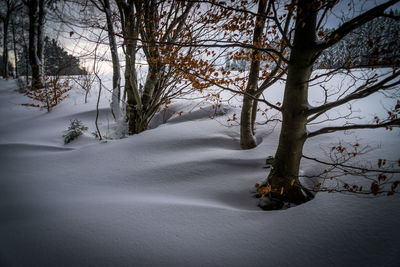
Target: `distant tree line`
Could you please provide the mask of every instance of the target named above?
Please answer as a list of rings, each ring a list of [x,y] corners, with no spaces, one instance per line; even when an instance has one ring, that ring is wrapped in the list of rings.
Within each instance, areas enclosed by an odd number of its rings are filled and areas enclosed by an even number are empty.
[[[379,17],[372,20],[350,33],[339,42],[328,49],[322,52],[316,63],[317,68],[337,68],[368,67],[377,67],[400,66],[400,22],[387,17]],[[327,35],[334,30],[329,29],[324,33],[320,32],[320,35]],[[394,11],[393,14],[399,16],[399,11]]]
[[[51,39],[47,36],[44,41],[44,73],[51,76],[58,75],[79,75],[86,74],[86,71],[80,67],[79,60],[78,58],[74,56],[67,53],[58,43],[55,39]],[[20,75],[27,75],[28,70],[28,75],[31,75],[31,71],[29,67],[26,67],[29,65],[28,58],[28,51],[24,48],[20,53],[18,59],[17,64],[20,71]]]
[[[43,75],[73,75],[84,74],[85,72],[79,65],[79,59],[67,53],[56,40],[45,37],[45,30],[44,26],[49,15],[53,14],[60,2],[55,0],[0,0],[0,20],[2,36],[2,47],[0,71],[3,78],[7,78],[12,75],[16,78],[20,75],[27,75],[31,76],[32,86],[37,89],[43,87]],[[14,55],[10,58],[11,53]]]

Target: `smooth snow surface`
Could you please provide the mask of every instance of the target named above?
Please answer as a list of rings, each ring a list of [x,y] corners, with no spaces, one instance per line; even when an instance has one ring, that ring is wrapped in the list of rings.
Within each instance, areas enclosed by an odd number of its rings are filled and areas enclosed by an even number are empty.
[[[89,133],[94,131],[95,97],[93,93],[88,104],[83,103],[84,95],[73,91],[70,97],[50,113],[18,105],[29,101],[17,92],[15,82],[0,80],[0,266],[400,266],[400,200],[398,196],[374,198],[359,197],[340,194],[319,193],[314,200],[300,206],[280,211],[264,212],[257,207],[258,200],[252,197],[253,184],[264,180],[268,173],[263,167],[266,157],[274,154],[277,145],[279,129],[272,130],[265,126],[257,129],[258,148],[246,151],[239,150],[238,127],[226,127],[220,124],[226,117],[211,119],[207,106],[188,114],[190,103],[176,103],[169,107],[177,112],[184,110],[183,115],[168,113],[151,129],[141,134],[122,139],[98,141]],[[398,159],[400,155],[399,131],[371,130],[359,134],[360,143],[382,146],[369,157],[374,158],[387,156]],[[343,138],[354,140],[353,135],[331,134],[317,138],[315,142],[306,144],[305,152],[309,155],[318,156],[323,153],[320,147]],[[61,138],[72,119],[80,119],[90,131],[66,146]],[[101,128],[104,135],[111,136],[116,127],[108,110],[109,105],[106,99],[101,104]],[[315,163],[303,161],[302,170],[306,173],[315,170]],[[226,108],[226,113],[239,112]]]

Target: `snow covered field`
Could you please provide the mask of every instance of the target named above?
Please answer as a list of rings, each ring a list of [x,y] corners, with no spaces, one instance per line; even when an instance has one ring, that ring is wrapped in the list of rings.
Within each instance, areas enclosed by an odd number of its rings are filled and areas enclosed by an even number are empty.
[[[16,92],[15,81],[0,81],[0,266],[400,266],[400,196],[369,198],[338,194],[318,193],[315,199],[303,205],[285,210],[265,212],[257,207],[258,200],[252,197],[253,184],[267,178],[267,170],[263,168],[266,156],[274,155],[280,129],[272,130],[266,126],[258,128],[257,137],[260,144],[257,148],[246,151],[239,150],[239,128],[222,126],[219,119],[211,120],[207,107],[173,116],[164,124],[138,135],[122,139],[98,141],[89,133],[94,131],[95,105],[95,93],[91,97],[88,104],[83,103],[84,95],[73,91],[68,99],[50,113],[19,105],[28,102],[27,98]],[[381,147],[368,156],[372,159],[379,157],[400,158],[399,131],[370,130],[357,133],[360,142]],[[354,142],[354,136],[337,133],[316,138],[315,142],[306,144],[305,153],[314,156],[322,154],[321,147],[344,138]],[[64,145],[62,137],[72,119],[80,119],[89,129],[88,133],[68,145]],[[114,124],[108,109],[108,102],[106,98],[101,104],[101,132],[112,136]],[[190,109],[189,104],[184,102],[171,105],[171,110],[180,111]],[[313,162],[303,162],[302,170],[308,174],[317,168]],[[228,115],[239,111],[227,110]]]

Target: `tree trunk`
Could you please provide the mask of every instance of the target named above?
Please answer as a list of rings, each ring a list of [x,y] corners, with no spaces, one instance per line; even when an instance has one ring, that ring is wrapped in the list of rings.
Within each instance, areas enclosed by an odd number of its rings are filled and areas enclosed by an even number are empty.
[[[143,89],[143,94],[142,98],[143,102],[143,106],[144,110],[147,110],[153,99],[153,97],[157,84],[159,78],[159,74],[161,71],[157,66],[153,66],[157,64],[150,63],[152,64],[149,64],[148,73]]]
[[[26,43],[25,38],[24,40],[24,47],[25,51],[28,51],[28,53],[26,53],[25,64],[25,69],[26,77],[25,75],[26,81],[26,85],[30,84],[29,83],[29,64],[30,66],[29,61],[30,57],[29,56],[29,49]]]
[[[136,55],[136,43],[129,40],[135,36],[136,31],[133,27],[128,25],[129,29],[127,29],[128,35],[126,46],[126,55],[125,84],[125,88],[127,95],[127,101],[126,112],[128,123],[128,130],[129,134],[137,134],[147,129],[147,125],[143,124],[142,112],[142,108],[141,97],[139,93],[137,80],[137,76],[135,67]]]
[[[307,137],[306,128],[308,104],[308,82],[311,75],[313,65],[316,52],[313,49],[315,41],[317,10],[307,5],[307,0],[300,0],[298,4],[298,9],[303,11],[298,13],[294,40],[294,44],[291,52],[290,61],[288,65],[288,72],[282,108],[282,119],[283,119],[278,148],[275,157],[273,167],[267,181],[271,185],[273,197],[284,201],[297,204],[305,202],[307,198],[302,191],[298,176],[303,147]]]
[[[240,145],[242,149],[249,149],[253,148],[257,146],[255,138],[253,134],[252,116],[252,112],[254,101],[250,96],[244,94],[243,99],[243,103],[241,111],[240,126]],[[250,93],[249,90],[246,90],[247,93]]]
[[[41,65],[40,58],[38,58],[38,54],[37,39],[38,35],[37,34],[39,20],[38,19],[38,12],[39,4],[37,0],[31,0],[28,2],[29,14],[29,59],[31,67],[32,75],[32,90],[43,88],[41,72],[40,65]]]
[[[128,123],[128,132],[130,135],[139,133],[147,129],[147,120],[143,118],[142,100],[138,89],[137,76],[135,67],[136,63],[137,37],[139,33],[138,17],[136,13],[140,13],[140,6],[135,6],[133,1],[126,2],[121,0],[116,0],[119,9],[124,41],[126,62],[125,71],[125,92],[127,97],[126,108],[126,119]]]
[[[8,37],[9,16],[9,15],[7,13],[3,21],[3,63],[2,61],[3,67],[3,71],[2,75],[4,79],[8,79]]]
[[[15,77],[16,79],[19,78],[19,73],[17,61],[17,51],[16,47],[17,41],[16,43],[16,38],[15,23],[13,19],[12,22],[12,27],[13,43],[14,60],[15,64]]]
[[[135,57],[133,53],[135,53],[134,48],[130,44],[126,44],[126,56],[125,79],[125,90],[127,95],[126,118],[127,116],[129,134],[134,134],[138,133],[136,129],[136,125],[139,118],[139,114],[138,110],[139,104],[135,96],[135,91],[137,87],[137,83],[135,67]],[[133,59],[130,58],[133,57]]]
[[[39,64],[39,69],[40,79],[42,84],[44,83],[43,79],[45,72],[44,67],[45,69],[44,62],[44,25],[46,13],[45,4],[45,0],[39,0],[38,20],[37,25],[37,51],[36,51]]]
[[[257,116],[258,108],[258,99],[261,95],[261,93],[257,93],[255,96],[256,99],[253,100],[253,104],[251,117],[252,133],[254,136],[255,134],[255,124]]]
[[[247,83],[246,93],[243,97],[243,103],[241,112],[240,127],[240,145],[242,149],[249,149],[253,148],[257,146],[254,134],[253,112],[257,112],[257,102],[255,102],[253,98],[258,87],[258,80],[260,65],[260,61],[259,59],[261,54],[259,50],[253,50],[252,55],[248,84]],[[256,25],[254,29],[253,38],[253,45],[258,46],[259,48],[265,23],[265,16],[257,16],[256,21]],[[266,4],[267,1],[259,1],[258,10],[257,14],[263,15],[265,14]],[[255,105],[255,111],[253,110]]]
[[[120,83],[121,79],[120,68],[120,64],[118,54],[118,49],[115,37],[115,33],[113,24],[111,11],[110,4],[109,0],[104,0],[104,5],[107,22],[108,33],[109,43],[111,53],[113,68],[113,85],[111,105],[111,109],[114,119],[117,120],[121,116],[120,111]]]

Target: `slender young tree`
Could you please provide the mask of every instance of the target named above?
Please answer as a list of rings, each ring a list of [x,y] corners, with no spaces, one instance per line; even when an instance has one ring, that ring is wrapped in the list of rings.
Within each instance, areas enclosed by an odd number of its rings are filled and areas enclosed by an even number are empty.
[[[109,45],[111,53],[112,62],[113,70],[113,84],[111,105],[111,109],[113,117],[117,120],[121,116],[120,111],[121,89],[121,76],[120,67],[121,69],[118,53],[118,48],[116,39],[116,35],[114,27],[114,22],[113,18],[111,5],[109,0],[91,0],[92,4],[96,6],[100,11],[104,13],[106,17],[107,27],[107,32],[109,41]]]
[[[11,24],[12,29],[13,47],[14,58],[15,72],[15,78],[19,78],[19,71],[17,61],[18,61],[17,44],[17,37],[15,21],[16,20],[12,19]]]
[[[256,119],[260,101],[269,108],[280,112],[281,108],[263,98],[263,93],[276,82],[282,79],[287,67],[287,58],[286,54],[290,37],[288,31],[292,21],[292,9],[284,13],[277,9],[278,4],[274,0],[260,1],[251,2],[245,1],[219,2],[215,1],[197,1],[202,3],[205,11],[201,13],[202,21],[213,33],[213,35],[200,38],[190,45],[205,49],[205,53],[214,55],[209,59],[194,66],[202,65],[201,71],[195,68],[191,72],[202,82],[201,87],[214,86],[226,91],[243,96],[243,101],[240,119],[240,145],[242,149],[250,149],[256,147],[255,132]],[[225,69],[218,66],[218,57],[224,57],[231,63]]]
[[[254,134],[254,130],[253,117],[257,108],[257,104],[255,104],[256,99],[259,95],[257,97],[256,92],[258,89],[258,83],[260,68],[260,59],[261,51],[257,50],[253,50],[251,58],[251,62],[248,80],[246,89],[246,93],[243,97],[243,103],[241,112],[240,131],[240,144],[242,148],[247,149],[255,147],[256,143],[253,134]],[[261,40],[265,24],[265,17],[268,12],[266,11],[267,1],[259,1],[258,6],[257,16],[255,22],[253,38],[253,45],[257,47],[261,47]]]
[[[277,36],[286,36],[289,28],[292,10],[289,10],[286,15],[286,19],[280,21],[278,14],[275,8],[275,1],[271,0],[269,1],[258,1],[258,9],[253,30],[253,38],[252,43],[253,47],[251,56],[248,60],[250,61],[250,67],[247,84],[243,98],[243,103],[241,111],[240,124],[240,144],[242,149],[249,149],[253,148],[257,145],[254,138],[255,130],[255,125],[258,108],[258,100],[263,93],[267,89],[282,77],[286,70],[286,59],[283,54],[287,47],[287,39],[281,38],[280,43],[276,43]],[[276,65],[268,72],[264,71],[260,76],[260,62],[267,61]],[[265,102],[268,106],[278,111],[281,111],[280,107],[271,103]],[[277,24],[282,24],[283,26],[280,33],[275,30]],[[270,24],[275,22],[275,26]],[[262,52],[265,53],[264,57]]]

